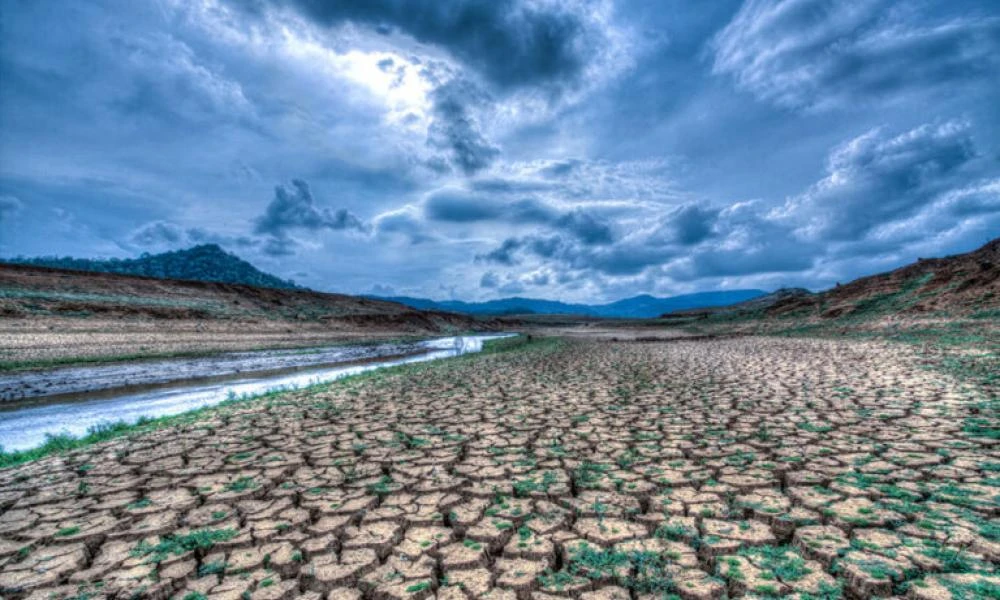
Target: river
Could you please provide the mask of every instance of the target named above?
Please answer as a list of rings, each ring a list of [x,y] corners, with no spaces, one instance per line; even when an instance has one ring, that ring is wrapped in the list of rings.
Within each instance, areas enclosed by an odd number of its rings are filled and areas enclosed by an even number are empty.
[[[219,403],[231,397],[251,396],[282,389],[294,389],[331,381],[345,377],[397,365],[435,360],[481,351],[485,341],[506,336],[501,334],[447,337],[410,343],[331,348],[331,356],[348,357],[349,363],[340,360],[332,364],[316,365],[316,352],[301,353],[297,362],[293,353],[281,352],[279,361],[265,361],[260,363],[262,373],[232,373],[228,371],[226,357],[220,357],[218,373],[202,373],[197,379],[174,380],[154,385],[80,390],[48,399],[42,398],[0,404],[0,446],[8,451],[29,449],[41,445],[48,435],[64,433],[81,437],[91,426],[114,421],[135,422],[141,418],[174,415]],[[75,368],[80,381],[106,381],[106,369],[120,366]],[[175,369],[175,361],[159,361],[143,365],[166,370]],[[239,353],[244,359],[255,353]],[[393,356],[384,356],[391,349]]]

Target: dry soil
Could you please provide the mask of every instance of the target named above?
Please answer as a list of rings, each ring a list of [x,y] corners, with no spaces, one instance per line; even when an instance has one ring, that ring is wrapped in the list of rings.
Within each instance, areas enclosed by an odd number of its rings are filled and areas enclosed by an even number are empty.
[[[219,598],[503,598],[540,599],[837,597],[996,598],[1000,551],[996,422],[982,412],[983,392],[919,363],[905,346],[880,342],[751,338],[633,343],[602,340],[537,341],[519,350],[468,357],[221,408],[207,418],[0,471],[0,593],[6,598]]]

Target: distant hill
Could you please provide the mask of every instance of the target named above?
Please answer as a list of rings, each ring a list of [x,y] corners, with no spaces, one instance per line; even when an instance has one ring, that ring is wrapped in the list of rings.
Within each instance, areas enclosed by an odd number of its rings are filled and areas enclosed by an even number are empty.
[[[980,318],[1000,318],[1000,237],[971,252],[939,258],[922,259],[894,270],[865,277],[816,293],[800,288],[781,289],[761,297],[727,306],[703,306],[663,314],[664,318],[710,317],[733,318],[792,317],[820,320],[836,319],[846,321],[919,314],[949,316],[968,315]]]
[[[340,333],[349,337],[360,333],[389,332],[402,335],[453,334],[468,331],[494,330],[507,326],[494,319],[480,318],[447,312],[421,311],[400,304],[347,295],[318,292],[302,288],[286,289],[221,282],[159,279],[114,273],[97,273],[21,264],[0,264],[0,318],[36,318],[58,317],[84,319],[145,320],[167,322],[194,320],[204,323],[223,322],[252,331],[275,331],[274,323],[284,323],[283,331]]]
[[[963,314],[1000,316],[1000,237],[971,252],[939,258],[919,259],[915,262],[892,271],[861,278],[785,305],[769,309],[772,314],[783,314],[793,311],[811,311],[824,318],[902,314],[936,314],[956,315]]]
[[[259,287],[283,289],[295,289],[299,287],[292,281],[285,280],[261,271],[248,262],[224,250],[216,244],[203,244],[188,249],[155,254],[144,254],[134,259],[90,259],[66,257],[50,257],[1,259],[0,262],[81,271],[142,276],[155,278],[241,284]]]
[[[473,315],[514,315],[518,314],[569,315],[610,318],[652,318],[668,312],[696,307],[727,305],[763,296],[766,292],[754,289],[706,292],[659,298],[649,295],[640,295],[606,304],[573,304],[556,301],[516,297],[480,302],[440,301],[402,296],[377,298],[404,304],[421,310],[441,310]]]
[[[813,297],[814,293],[804,288],[782,288],[773,292],[744,301],[728,305],[712,306],[701,306],[694,308],[673,311],[660,315],[663,319],[730,315],[762,314],[767,311],[779,310],[783,306],[790,305],[799,306],[803,300]]]

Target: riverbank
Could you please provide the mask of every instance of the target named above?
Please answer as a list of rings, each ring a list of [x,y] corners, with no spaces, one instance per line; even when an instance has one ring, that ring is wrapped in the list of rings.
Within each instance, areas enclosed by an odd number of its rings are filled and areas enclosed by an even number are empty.
[[[162,360],[150,359],[100,365],[27,370],[0,374],[0,403],[94,392],[124,387],[135,388],[201,379],[259,375],[266,373],[277,373],[294,369],[415,354],[428,351],[426,340],[379,342],[372,341],[362,344],[340,344],[332,346],[289,349],[231,352]]]
[[[432,361],[481,351],[485,342],[496,339],[494,335],[439,338],[403,346],[397,345],[333,349],[333,355],[352,357],[341,362],[278,372],[247,374],[234,379],[216,377],[211,380],[179,380],[166,385],[140,387],[130,386],[100,392],[97,388],[78,394],[65,395],[52,399],[38,399],[29,403],[13,403],[0,409],[0,439],[6,450],[25,451],[41,445],[54,436],[84,437],[93,432],[99,433],[111,422],[135,423],[153,418],[179,414],[219,404],[234,398],[248,398],[278,391],[302,389],[366,372],[389,368],[399,365]],[[292,359],[315,360],[311,355]],[[84,378],[76,382],[81,385],[88,384],[88,379]],[[378,351],[394,353],[380,355]]]
[[[140,361],[208,358],[228,353],[288,350],[308,350],[330,346],[416,341],[442,335],[456,335],[472,331],[472,327],[438,331],[405,328],[355,327],[272,321],[232,321],[75,318],[53,317],[42,318],[0,318],[0,375],[18,372],[68,367],[134,363]],[[482,330],[492,330],[489,325]]]
[[[196,281],[165,280],[105,273],[91,273],[0,263],[0,372],[61,366],[137,361],[141,359],[179,357],[190,358],[235,351],[314,347],[374,340],[388,341],[408,338],[456,335],[471,331],[497,331],[506,327],[494,319],[470,317],[452,313],[415,310],[404,305],[360,297],[298,289],[276,289]]]

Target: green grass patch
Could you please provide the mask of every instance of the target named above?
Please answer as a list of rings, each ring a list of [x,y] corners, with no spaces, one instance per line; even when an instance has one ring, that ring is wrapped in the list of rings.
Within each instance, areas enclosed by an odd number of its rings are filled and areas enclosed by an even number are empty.
[[[647,551],[619,551],[612,549],[595,549],[582,542],[577,548],[571,549],[568,570],[571,575],[597,580],[615,580],[619,585],[642,594],[663,594],[668,598],[672,597],[665,595],[677,590],[668,568],[670,561],[668,557],[659,553]]]
[[[0,468],[6,468],[41,458],[53,454],[63,453],[96,443],[111,440],[143,427],[150,421],[146,420],[133,425],[122,422],[101,424],[92,426],[84,436],[76,437],[65,434],[48,435],[45,442],[39,447],[27,450],[6,452],[0,446]]]
[[[135,557],[145,558],[147,563],[159,563],[172,556],[177,556],[197,550],[207,550],[211,548],[217,543],[229,540],[237,535],[237,531],[233,529],[205,529],[193,531],[187,534],[180,535],[176,534],[170,534],[163,536],[157,544],[152,544],[142,541],[130,552]]]

